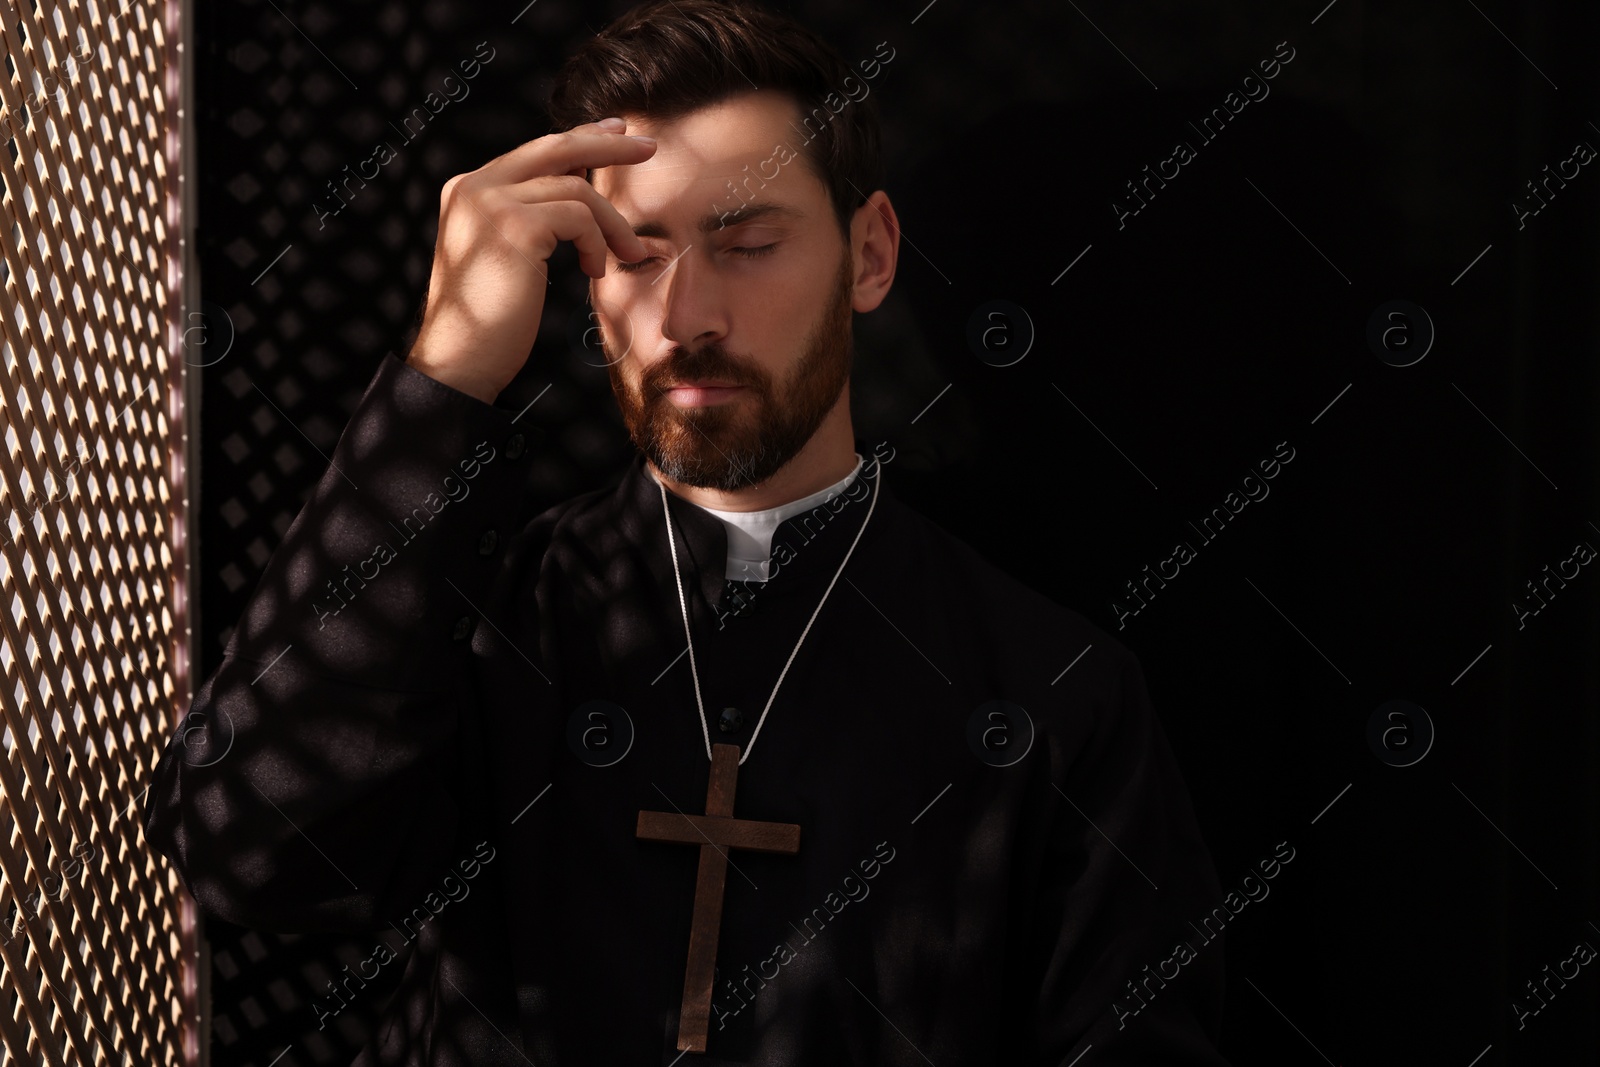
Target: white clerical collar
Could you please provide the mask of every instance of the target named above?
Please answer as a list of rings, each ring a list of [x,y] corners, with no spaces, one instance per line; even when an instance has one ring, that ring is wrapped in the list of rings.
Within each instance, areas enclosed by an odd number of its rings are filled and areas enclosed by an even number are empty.
[[[727,536],[726,578],[749,581],[768,581],[772,539],[778,526],[791,517],[824,503],[844,490],[855,478],[864,464],[864,457],[856,452],[857,464],[847,475],[835,483],[808,496],[771,508],[754,511],[727,511],[694,505],[722,520]],[[661,484],[647,463],[644,467],[654,481]]]

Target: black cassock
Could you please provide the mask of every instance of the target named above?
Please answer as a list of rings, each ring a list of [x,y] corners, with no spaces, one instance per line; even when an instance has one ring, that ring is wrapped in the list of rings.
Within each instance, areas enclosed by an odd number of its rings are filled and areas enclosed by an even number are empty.
[[[370,931],[377,951],[362,968],[405,967],[402,983],[358,1064],[501,1065],[979,1065],[1218,1064],[1224,946],[1195,926],[1223,897],[1135,656],[1101,629],[1016,582],[894,496],[892,452],[857,443],[868,463],[840,499],[782,524],[773,538],[777,573],[740,607],[728,594],[725,529],[716,517],[674,496],[671,511],[711,740],[750,750],[738,773],[735,817],[800,825],[798,854],[729,852],[707,1053],[676,1049],[699,849],[635,837],[640,810],[704,813],[710,762],[691,675],[659,488],[638,457],[617,485],[538,511],[527,506],[541,454],[560,448],[521,418],[445,386],[386,354],[317,487],[273,556],[225,652],[158,764],[146,802],[147,834],[208,912],[255,929]],[[871,518],[783,681],[753,748],[750,737],[783,667],[871,508]],[[360,994],[359,975],[347,971],[336,995],[319,989],[319,1015]],[[723,708],[739,709],[737,730],[721,729]]]

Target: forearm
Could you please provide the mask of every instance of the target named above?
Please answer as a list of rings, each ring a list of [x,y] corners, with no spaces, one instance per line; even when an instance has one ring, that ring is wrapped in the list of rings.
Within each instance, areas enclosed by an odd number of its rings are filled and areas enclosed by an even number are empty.
[[[265,569],[216,671],[206,680],[155,771],[146,803],[148,839],[175,862],[199,902],[238,923],[283,929],[357,927],[378,923],[394,897],[403,902],[447,857],[458,819],[461,716],[478,714],[465,697],[470,635],[521,508],[520,442],[510,416],[404,366],[390,356],[376,374],[333,453],[331,464]]]

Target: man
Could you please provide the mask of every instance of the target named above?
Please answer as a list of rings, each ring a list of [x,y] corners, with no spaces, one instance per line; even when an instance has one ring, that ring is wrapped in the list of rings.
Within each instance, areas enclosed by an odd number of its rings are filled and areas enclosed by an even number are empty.
[[[406,363],[386,356],[344,433],[327,472],[272,559],[226,651],[155,771],[146,831],[209,912],[256,928],[372,931],[374,954],[318,1002],[326,1023],[407,943],[404,979],[358,1064],[911,1064],[1224,1063],[1212,1045],[1220,1028],[1221,944],[1162,977],[1153,971],[1222,895],[1134,655],[1081,616],[1030,592],[893,496],[891,447],[855,441],[850,416],[851,314],[878,307],[895,276],[899,221],[878,182],[877,133],[854,71],[815,36],[778,15],[714,0],[666,0],[626,14],[571,60],[552,96],[558,134],[533,140],[445,185],[429,297]],[[526,516],[518,506],[527,467],[555,451],[523,417],[492,405],[534,347],[552,250],[564,239],[577,245],[625,425],[641,454],[617,484]]]

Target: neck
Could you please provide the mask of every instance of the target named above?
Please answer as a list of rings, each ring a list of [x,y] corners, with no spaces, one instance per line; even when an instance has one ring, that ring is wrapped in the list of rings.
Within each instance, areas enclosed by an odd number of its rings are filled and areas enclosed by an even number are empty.
[[[849,405],[849,391],[847,386],[820,426],[797,454],[767,481],[738,490],[728,491],[688,485],[666,476],[647,459],[647,465],[656,478],[673,494],[699,506],[728,511],[756,511],[780,506],[819,491],[847,476],[857,463]]]

